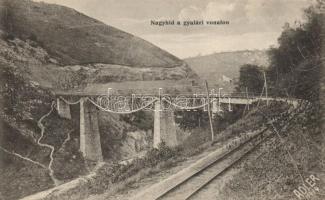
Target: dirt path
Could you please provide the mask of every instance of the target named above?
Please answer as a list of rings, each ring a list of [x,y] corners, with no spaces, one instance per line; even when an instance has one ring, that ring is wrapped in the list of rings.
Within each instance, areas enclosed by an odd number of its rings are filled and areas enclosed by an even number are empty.
[[[41,135],[37,141],[37,144],[42,147],[46,147],[46,148],[50,149],[50,161],[48,167],[49,172],[49,176],[50,176],[52,180],[56,187],[57,186],[60,184],[60,181],[57,179],[56,178],[54,174],[54,170],[52,168],[53,162],[54,160],[53,155],[55,150],[54,146],[47,144],[41,142],[42,138],[43,139],[45,131],[45,127],[42,123],[43,120],[50,115],[53,111],[55,106],[55,102],[52,102],[51,106],[51,110],[40,118],[37,124],[38,124],[38,126],[41,130]]]

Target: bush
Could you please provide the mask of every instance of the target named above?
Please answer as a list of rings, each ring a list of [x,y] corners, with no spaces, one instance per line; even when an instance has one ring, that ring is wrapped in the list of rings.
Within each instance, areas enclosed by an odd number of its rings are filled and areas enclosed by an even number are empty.
[[[12,34],[12,33],[8,33],[4,35],[4,40],[9,41],[10,40],[14,40],[15,39],[15,35]]]
[[[141,111],[130,114],[122,115],[121,114],[121,119],[126,122],[137,128],[141,130],[145,130],[145,131],[154,129],[153,128],[154,120],[152,114],[144,111]]]

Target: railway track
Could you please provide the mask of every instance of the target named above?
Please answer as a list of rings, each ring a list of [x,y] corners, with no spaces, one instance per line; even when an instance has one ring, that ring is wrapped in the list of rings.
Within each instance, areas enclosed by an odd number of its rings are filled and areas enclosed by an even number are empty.
[[[215,155],[209,155],[176,174],[171,177],[156,184],[141,193],[136,195],[131,199],[140,200],[166,200],[170,199],[175,200],[180,200],[195,199],[195,196],[213,180],[234,166],[235,164],[246,156],[256,148],[263,142],[272,136],[274,136],[272,129],[265,127],[257,133],[251,135],[250,138],[238,143],[234,147],[227,151],[219,152],[217,151],[213,153]],[[276,120],[269,119],[271,123],[284,119],[288,124],[297,112],[298,113],[304,109],[301,106],[288,113],[289,118],[282,116]],[[286,125],[281,125],[280,129],[286,127]]]
[[[262,142],[271,135],[270,132],[265,131],[268,129],[264,129],[261,133],[256,135],[237,147],[232,150],[231,151],[204,168],[194,174],[189,178],[177,185],[173,188],[160,195],[156,200],[169,200],[167,199],[176,200],[182,200],[193,199],[197,193],[207,185],[213,180],[230,168],[236,163],[248,154],[253,150]]]
[[[248,154],[262,142],[272,134],[266,127],[264,129],[252,135],[250,138],[234,147],[230,148],[230,150],[223,152],[218,152],[212,153],[205,158],[190,166],[186,169],[180,172],[174,176],[161,182],[156,185],[154,185],[147,190],[142,193],[137,195],[131,199],[140,200],[165,200],[169,199],[176,200],[182,200],[191,199],[203,188],[207,185],[214,179],[233,166],[237,162]]]

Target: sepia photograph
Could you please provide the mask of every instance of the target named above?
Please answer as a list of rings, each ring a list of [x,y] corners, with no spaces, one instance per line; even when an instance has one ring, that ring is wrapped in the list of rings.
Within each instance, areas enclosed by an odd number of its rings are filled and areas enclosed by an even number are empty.
[[[0,200],[325,200],[325,0],[0,0]]]

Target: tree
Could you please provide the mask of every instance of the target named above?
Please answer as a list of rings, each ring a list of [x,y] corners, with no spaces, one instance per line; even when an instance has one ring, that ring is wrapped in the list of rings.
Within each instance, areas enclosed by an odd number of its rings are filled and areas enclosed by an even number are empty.
[[[321,3],[324,3],[324,0],[320,0],[318,5],[307,8],[304,15],[306,23],[299,23],[299,25],[295,27],[291,27],[287,24],[278,40],[279,46],[278,48],[272,48],[268,51],[270,58],[270,67],[268,68],[267,75],[270,82],[272,93],[274,93],[278,96],[289,96],[313,101],[318,98],[319,83],[320,57],[320,48],[321,40],[320,36],[321,26],[321,16],[320,7]]]
[[[174,114],[177,116],[181,116],[181,118],[176,118],[176,123],[179,123],[179,126],[183,129],[188,129],[190,130],[196,128],[204,128],[208,127],[209,123],[208,114],[201,109],[200,109],[196,111],[191,111],[191,112],[183,110],[178,111]]]
[[[255,94],[257,94],[261,93],[264,85],[264,80],[263,75],[262,68],[256,65],[248,64],[244,64],[246,65],[242,65],[240,69],[240,75],[239,80],[237,83],[237,85],[236,90],[239,92],[246,92],[246,87],[250,93],[251,92]]]

